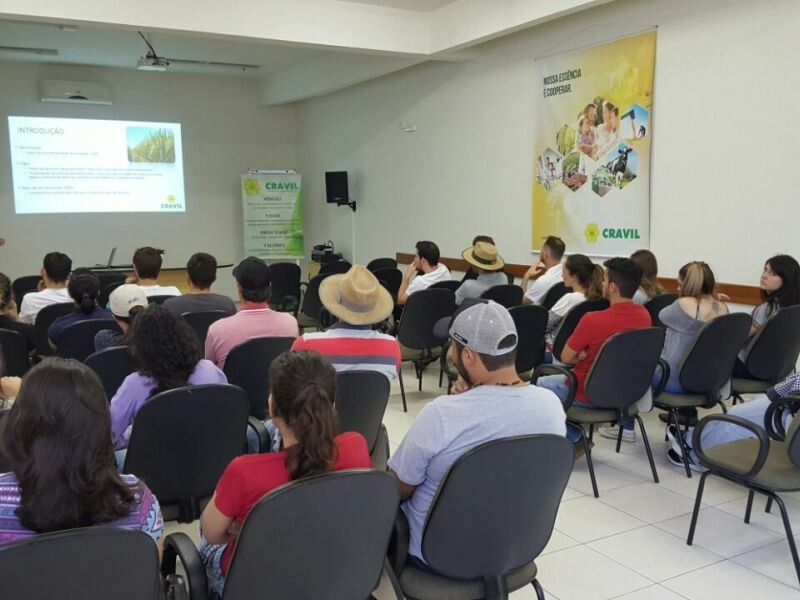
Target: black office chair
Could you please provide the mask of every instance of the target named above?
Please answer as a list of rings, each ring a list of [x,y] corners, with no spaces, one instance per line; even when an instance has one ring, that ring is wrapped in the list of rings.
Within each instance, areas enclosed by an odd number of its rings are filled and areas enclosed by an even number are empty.
[[[48,329],[57,318],[71,313],[76,310],[76,305],[72,302],[66,302],[49,305],[43,308],[37,313],[34,324],[34,342],[37,354],[41,357],[54,355],[55,351],[50,344],[48,333]]]
[[[375,371],[343,371],[337,374],[336,405],[340,431],[356,431],[365,437],[374,468],[385,471],[387,465],[389,450],[388,434],[382,423],[390,393],[390,384],[386,376]]]
[[[445,289],[454,292],[461,286],[461,282],[456,280],[451,280],[447,281],[443,281],[437,282],[431,285],[428,289]]]
[[[108,297],[111,291],[120,285],[124,284],[126,277],[125,273],[116,271],[98,271],[94,273],[100,281],[100,288],[101,292],[98,298],[98,305],[102,307],[106,306],[108,302]]]
[[[300,600],[349,600],[370,598],[386,564],[385,555],[399,501],[399,493],[394,479],[390,474],[371,470],[347,470],[306,478],[282,486],[269,493],[256,504],[244,522],[225,583],[224,600],[253,600],[255,591],[268,583],[270,598]],[[175,533],[166,538],[161,572],[174,580],[177,556],[186,570],[191,600],[206,599],[207,589],[205,570],[195,545],[185,533]],[[182,581],[176,581],[176,587],[187,588]],[[320,509],[320,499],[324,499],[324,509]]]
[[[117,288],[124,284],[124,280],[122,281],[116,281],[103,286],[102,286],[100,295],[98,299],[98,303],[100,306],[107,307],[111,293]]]
[[[301,269],[296,263],[281,262],[269,264],[270,272],[271,288],[269,302],[270,306],[275,310],[296,313],[300,305],[301,287]]]
[[[155,600],[161,597],[161,583],[158,552],[154,542],[146,533],[113,527],[98,526],[38,535],[0,547],[0,576],[3,600],[51,600],[55,598],[90,600]]]
[[[397,261],[392,258],[377,258],[370,261],[369,262],[366,267],[367,269],[377,275],[377,270],[390,269],[397,269]]]
[[[340,260],[322,264],[318,274],[323,275],[342,274],[347,272],[352,267],[351,263],[345,260]]]
[[[545,343],[544,339],[547,325],[548,313],[544,307],[533,305],[511,307],[509,311],[514,321],[517,332],[518,340],[516,360],[516,369],[521,378],[525,381],[530,380],[533,369],[541,363],[544,357]]]
[[[567,341],[574,331],[583,316],[589,312],[604,310],[609,308],[610,304],[608,300],[602,299],[597,300],[587,300],[575,306],[569,310],[560,323],[555,336],[553,344],[552,353],[555,360],[560,359],[561,354]]]
[[[121,333],[116,321],[109,319],[92,319],[78,322],[64,328],[58,339],[57,355],[63,358],[70,358],[82,361],[95,352],[94,339],[96,334],[102,330],[112,330]]]
[[[233,385],[212,384],[177,388],[154,395],[140,408],[134,420],[123,472],[134,474],[145,482],[159,500],[165,520],[172,519],[187,523],[201,516],[201,502],[211,496],[222,473],[231,460],[242,453],[245,445],[248,422],[248,401],[244,390]]]
[[[41,275],[30,275],[16,278],[12,283],[12,291],[18,308],[22,307],[22,300],[27,293],[36,292],[38,284],[42,279]]]
[[[398,340],[401,344],[402,362],[413,361],[419,385],[419,392],[422,388],[422,375],[424,368],[440,355],[442,346],[448,340],[437,338],[434,334],[434,326],[440,319],[452,316],[455,310],[455,297],[453,291],[446,289],[436,289],[432,287],[414,293],[407,299],[398,330]],[[408,412],[404,388],[402,369],[399,375],[404,412]]]
[[[572,289],[568,287],[562,282],[558,282],[551,287],[545,295],[541,303],[542,306],[549,311],[558,301],[563,296],[572,291]]]
[[[729,382],[737,354],[746,342],[751,323],[751,317],[744,313],[725,314],[705,323],[686,352],[679,368],[679,382],[685,392],[677,393],[661,391],[654,396],[654,406],[668,412],[668,421],[675,426],[677,439],[681,448],[685,448],[685,435],[690,424],[690,419],[685,419],[685,432],[680,431],[679,412],[693,411],[699,408],[712,408],[717,405],[726,411],[720,391]],[[691,473],[686,452],[681,452],[687,477],[691,478]],[[668,378],[669,372],[665,369],[663,379]]]
[[[524,293],[520,286],[513,284],[504,284],[493,286],[481,294],[481,298],[494,301],[508,309],[513,307],[522,305],[522,300]]]
[[[556,373],[564,375],[570,380],[568,395],[564,400],[564,407],[568,421],[580,429],[582,433],[581,438],[587,460],[594,496],[599,497],[591,454],[591,441],[595,425],[606,423],[619,425],[616,450],[619,454],[622,439],[623,423],[627,418],[633,417],[639,425],[655,484],[659,481],[649,442],[644,425],[636,405],[650,390],[653,374],[659,364],[666,365],[660,358],[665,336],[664,329],[652,327],[615,334],[605,341],[598,353],[585,379],[585,395],[592,408],[585,408],[574,404],[577,381],[573,372],[565,367],[553,365],[541,365],[534,371],[534,381],[541,375]],[[588,437],[584,425],[590,426]]]
[[[28,351],[27,341],[23,335],[16,331],[0,328],[0,346],[5,364],[5,372],[1,375],[20,377],[24,376],[31,366]]]
[[[398,292],[402,283],[403,275],[399,269],[395,268],[389,269],[379,269],[373,272],[375,276],[384,286],[396,302]]]
[[[745,366],[753,378],[740,378],[736,377],[732,379],[732,395],[735,401],[743,401],[742,394],[751,393],[763,393],[768,388],[788,376],[794,369],[800,354],[800,304],[779,309],[755,335],[748,345],[748,351]]]
[[[644,308],[649,312],[653,326],[664,328],[666,327],[661,322],[659,316],[661,310],[673,304],[678,298],[678,294],[664,293],[653,298],[644,304]]]
[[[153,295],[147,297],[148,302],[149,306],[159,306],[163,304],[167,300],[176,296],[172,295]]]
[[[298,325],[301,331],[310,328],[318,329],[322,327],[322,320],[321,322],[323,307],[319,295],[319,289],[321,282],[330,274],[319,274],[311,279],[305,286],[300,310],[297,316]]]
[[[397,544],[393,565],[405,597],[414,600],[475,599],[506,600],[509,593],[530,584],[540,600],[544,600],[544,593],[538,582],[535,561],[550,539],[560,502],[573,466],[574,452],[571,443],[562,436],[544,434],[514,437],[487,442],[470,450],[458,458],[440,484],[429,510],[422,534],[422,553],[430,572],[406,563],[408,532],[404,515],[398,519]]]
[[[231,316],[228,312],[217,310],[212,311],[190,312],[182,313],[182,318],[190,325],[202,347],[205,343],[209,327],[218,320]]]
[[[110,401],[117,392],[122,383],[127,376],[135,371],[133,359],[127,346],[115,346],[93,353],[86,358],[85,364],[98,374],[107,396]]]
[[[249,404],[249,415],[264,420],[267,415],[267,400],[269,393],[269,369],[274,359],[281,354],[290,350],[295,338],[289,337],[261,337],[251,339],[236,345],[230,352],[225,360],[224,372],[229,383],[241,387],[246,393]]]

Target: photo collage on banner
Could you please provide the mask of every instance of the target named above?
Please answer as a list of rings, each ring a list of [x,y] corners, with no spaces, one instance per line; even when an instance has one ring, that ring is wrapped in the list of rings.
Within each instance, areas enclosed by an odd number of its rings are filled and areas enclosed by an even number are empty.
[[[649,247],[650,195],[649,186],[653,112],[653,85],[656,33],[650,32],[581,50],[541,59],[539,63],[543,91],[537,123],[532,200],[532,248],[537,250],[548,235],[557,235],[563,239],[570,253],[579,252],[595,255],[627,255],[636,249]]]

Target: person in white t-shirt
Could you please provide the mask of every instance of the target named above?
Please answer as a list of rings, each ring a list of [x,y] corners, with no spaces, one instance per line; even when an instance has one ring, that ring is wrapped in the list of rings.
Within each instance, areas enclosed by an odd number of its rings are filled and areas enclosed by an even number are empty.
[[[414,259],[406,271],[397,296],[397,303],[402,305],[406,303],[410,295],[421,290],[426,289],[435,283],[452,280],[450,272],[444,264],[439,263],[440,253],[438,246],[432,241],[418,241],[416,245],[416,251]]]
[[[566,249],[565,243],[559,238],[555,236],[547,237],[540,250],[539,261],[529,268],[523,277],[521,285],[526,293],[522,301],[526,304],[541,304],[550,289],[555,285],[563,281],[562,263],[561,262]],[[529,289],[530,282],[534,282]]]
[[[40,310],[52,304],[65,303],[73,303],[67,289],[67,284],[73,262],[67,255],[60,252],[50,252],[43,258],[43,266],[40,272],[42,279],[39,283],[37,292],[26,293],[20,306],[19,317],[20,321],[33,324]]]
[[[180,296],[181,293],[176,286],[160,286],[157,281],[162,265],[162,256],[164,250],[151,247],[141,247],[136,250],[133,257],[133,264],[134,276],[126,278],[126,283],[130,284],[133,283],[139,285],[142,289],[147,297],[156,296]]]

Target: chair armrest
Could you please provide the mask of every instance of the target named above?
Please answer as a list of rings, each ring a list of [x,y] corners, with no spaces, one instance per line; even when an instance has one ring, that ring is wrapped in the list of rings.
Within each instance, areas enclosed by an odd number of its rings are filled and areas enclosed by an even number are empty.
[[[175,574],[176,569],[176,558],[180,558],[188,581],[191,600],[208,600],[208,589],[205,568],[196,546],[186,534],[178,532],[168,535],[164,540],[163,558],[161,564],[161,571],[164,578]]]
[[[657,367],[661,372],[661,377],[658,385],[653,391],[653,398],[657,397],[663,392],[666,385],[669,379],[670,375],[670,365],[662,358],[658,359]]]
[[[763,467],[769,454],[770,442],[766,432],[762,427],[744,418],[728,414],[716,414],[705,417],[699,421],[695,428],[692,440],[692,448],[702,463],[708,466],[734,474],[740,478],[747,479],[757,474]],[[716,421],[747,429],[755,435],[759,443],[759,450],[753,465],[748,471],[742,472],[736,471],[725,465],[721,465],[706,455],[701,443],[702,433],[706,426]]]
[[[565,412],[574,403],[577,386],[577,380],[573,372],[569,369],[562,366],[550,364],[541,364],[534,369],[531,379],[531,384],[535,385],[536,382],[540,376],[545,375],[560,374],[565,376],[569,382],[567,395],[562,401]]]
[[[784,441],[786,433],[783,425],[783,421],[786,411],[790,411],[793,414],[797,413],[800,408],[800,396],[786,396],[771,402],[765,413],[764,422],[765,429],[770,438],[780,441]]]
[[[257,435],[259,445],[258,452],[261,453],[268,451],[270,447],[270,439],[266,428],[263,422],[250,414],[247,425],[249,429],[253,429]]]
[[[398,509],[395,518],[394,527],[390,541],[387,555],[389,566],[398,577],[402,572],[405,566],[408,556],[408,551],[410,540],[410,528],[406,517],[403,511]]]

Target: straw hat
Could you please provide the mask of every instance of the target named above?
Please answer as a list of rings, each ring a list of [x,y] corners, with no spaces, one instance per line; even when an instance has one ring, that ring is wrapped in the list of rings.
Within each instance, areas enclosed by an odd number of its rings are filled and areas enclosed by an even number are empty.
[[[394,302],[390,294],[372,273],[361,265],[354,265],[347,273],[332,275],[325,278],[320,285],[319,292],[321,302],[328,311],[341,320],[352,325],[368,325],[378,323],[386,319],[393,312]]]
[[[503,269],[504,262],[501,256],[497,253],[497,249],[495,245],[485,242],[478,241],[474,246],[465,249],[462,253],[462,258],[471,265],[477,268],[487,271],[497,271]]]

